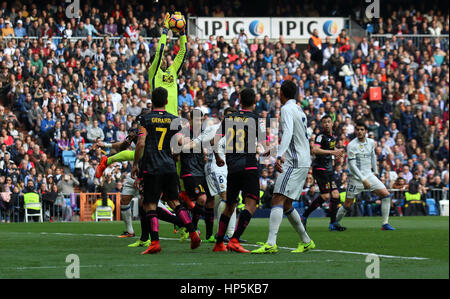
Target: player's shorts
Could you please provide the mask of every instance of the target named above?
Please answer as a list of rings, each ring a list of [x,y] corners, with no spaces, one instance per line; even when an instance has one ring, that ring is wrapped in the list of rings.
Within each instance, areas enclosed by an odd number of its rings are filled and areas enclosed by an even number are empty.
[[[382,189],[386,189],[386,186],[374,175],[372,174],[367,177],[367,179],[370,184],[370,190],[365,189],[363,185],[362,181],[356,179],[352,177],[349,177],[348,184],[346,192],[346,197],[349,198],[354,198],[360,193],[364,191],[373,191]]]
[[[206,180],[209,191],[211,196],[215,196],[216,195],[224,192],[228,189],[226,188],[227,184],[227,173],[225,172],[211,172],[210,174],[206,176]]]
[[[174,200],[178,199],[179,191],[178,176],[175,172],[170,174],[154,175],[145,174],[141,185],[143,196],[143,203],[157,203],[163,192],[165,200]]]
[[[139,198],[140,193],[138,188],[135,188],[134,186],[135,180],[129,175],[127,175],[125,181],[123,185],[122,195],[131,195],[131,196]]]
[[[209,197],[209,191],[208,186],[204,177],[192,176],[188,176],[183,178],[184,187],[186,191],[190,198],[195,199],[204,194],[208,195]]]
[[[240,192],[242,192],[242,197],[245,201],[245,198],[249,197],[259,202],[260,189],[258,171],[253,169],[234,173],[228,173],[227,178],[227,203],[236,203],[239,201],[238,197]]]
[[[325,194],[330,193],[334,190],[338,190],[338,188],[336,182],[335,182],[333,173],[329,171],[315,168],[312,169],[313,176],[319,186],[320,194]]]
[[[298,200],[303,190],[304,184],[306,180],[307,176],[309,172],[309,168],[305,167],[299,168],[288,167],[288,168],[283,170],[283,172],[279,174],[276,180],[273,193],[281,194],[293,200]]]

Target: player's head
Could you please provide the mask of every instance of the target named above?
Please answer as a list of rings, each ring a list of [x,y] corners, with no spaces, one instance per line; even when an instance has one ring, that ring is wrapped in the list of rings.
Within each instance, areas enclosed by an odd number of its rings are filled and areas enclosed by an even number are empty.
[[[367,133],[368,129],[366,125],[363,120],[359,120],[357,121],[356,122],[355,129],[356,135],[358,139],[363,140],[365,137]]]
[[[280,99],[282,104],[284,105],[287,101],[291,99],[295,99],[295,98],[297,91],[297,86],[293,81],[289,80],[285,80],[282,84],[280,90]]]
[[[224,114],[225,116],[229,114],[237,112],[238,110],[232,107],[229,107],[224,110]]]
[[[249,88],[244,88],[240,93],[240,101],[242,105],[242,108],[252,111],[254,110],[255,102],[256,95],[253,89]]]
[[[332,131],[333,126],[333,122],[331,116],[327,114],[321,118],[321,124],[323,131],[325,131],[327,133],[331,133]]]
[[[159,109],[163,108],[167,105],[168,99],[168,93],[166,89],[162,87],[157,87],[159,88],[155,88],[152,93],[152,99],[153,107]]]
[[[191,127],[200,128],[201,130],[201,124],[204,119],[204,113],[199,109],[193,109],[189,114],[189,120]]]
[[[166,55],[163,55],[161,59],[160,66],[159,66],[162,71],[166,71],[168,67],[168,63]],[[154,61],[154,57],[155,59],[156,55],[153,55],[150,59],[150,63],[153,63]]]

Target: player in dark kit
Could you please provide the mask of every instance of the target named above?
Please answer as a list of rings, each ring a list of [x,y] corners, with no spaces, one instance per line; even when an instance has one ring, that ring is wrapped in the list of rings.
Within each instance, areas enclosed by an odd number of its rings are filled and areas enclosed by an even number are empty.
[[[329,115],[324,115],[321,120],[321,124],[322,130],[320,134],[316,136],[314,144],[311,152],[315,157],[312,166],[313,177],[314,177],[319,187],[320,192],[320,196],[314,200],[302,216],[302,222],[306,228],[307,219],[312,212],[323,204],[325,201],[330,200],[329,204],[330,214],[330,230],[335,231],[343,231],[345,228],[336,223],[336,213],[340,204],[340,196],[338,188],[333,176],[333,155],[338,159],[344,155],[345,151],[342,149],[336,149],[336,138],[333,134],[333,121]]]
[[[189,144],[185,144],[184,149],[180,155],[181,167],[180,176],[183,180],[185,190],[190,199],[194,200],[195,204],[192,209],[192,220],[195,230],[197,230],[198,221],[203,214],[206,227],[206,242],[212,242],[216,241],[213,235],[214,217],[214,199],[210,196],[204,172],[205,156],[204,149],[201,144],[201,142],[189,142],[193,139],[199,137],[201,130],[201,123],[203,119],[203,116],[200,110],[196,110],[190,112],[190,123],[189,136],[185,136],[186,140]]]
[[[178,200],[179,190],[179,185],[175,162],[172,157],[171,150],[171,140],[181,129],[181,125],[171,127],[172,121],[177,118],[164,110],[166,106],[168,93],[166,89],[160,87],[155,89],[152,94],[152,100],[154,108],[152,112],[144,115],[140,120],[141,122],[139,130],[138,140],[136,145],[134,162],[131,174],[133,178],[139,177],[141,181],[141,187],[143,191],[143,206],[150,228],[150,236],[152,241],[148,248],[143,254],[152,254],[161,251],[161,247],[159,243],[159,222],[157,216],[157,205],[162,193],[164,194],[164,198],[174,206],[174,211],[188,231],[191,239],[191,250],[200,246],[201,240],[194,228],[194,227],[186,209],[181,206]],[[183,138],[180,134],[179,138]]]
[[[239,240],[240,237],[249,223],[259,201],[259,189],[258,162],[256,156],[257,133],[260,136],[265,133],[265,127],[258,120],[258,116],[252,112],[255,107],[255,94],[252,89],[246,88],[241,91],[239,96],[242,109],[238,112],[229,114],[225,117],[217,131],[216,136],[211,142],[214,147],[214,151],[216,162],[219,167],[224,165],[224,162],[218,154],[217,147],[218,141],[225,135],[225,146],[226,162],[228,171],[227,180],[227,187],[226,206],[219,220],[219,224],[216,243],[213,249],[214,252],[225,251],[233,251],[245,253],[249,252],[240,245]],[[245,208],[240,214],[237,227],[227,246],[225,246],[223,241],[228,225],[230,219],[238,202],[238,196],[241,191],[245,202]]]

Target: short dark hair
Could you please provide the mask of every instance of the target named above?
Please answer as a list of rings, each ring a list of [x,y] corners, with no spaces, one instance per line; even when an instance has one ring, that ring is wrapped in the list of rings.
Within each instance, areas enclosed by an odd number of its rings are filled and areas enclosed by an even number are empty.
[[[368,130],[368,128],[363,120],[359,119],[361,120],[357,120],[356,123],[355,128],[358,127],[364,127],[365,130]]]
[[[327,119],[331,119],[332,120],[331,116],[329,114],[325,114],[321,119],[320,121],[322,122],[323,120]]]
[[[156,108],[160,108],[164,107],[167,103],[168,99],[168,93],[166,89],[162,87],[157,87],[159,88],[154,89],[152,93],[152,102],[154,107]]]
[[[281,91],[284,96],[288,99],[294,99],[296,95],[297,91],[297,86],[293,81],[289,80],[286,80],[282,83],[281,87]]]
[[[256,95],[253,89],[249,88],[244,88],[240,93],[240,99],[243,107],[250,107],[254,105],[255,103],[255,99]]]

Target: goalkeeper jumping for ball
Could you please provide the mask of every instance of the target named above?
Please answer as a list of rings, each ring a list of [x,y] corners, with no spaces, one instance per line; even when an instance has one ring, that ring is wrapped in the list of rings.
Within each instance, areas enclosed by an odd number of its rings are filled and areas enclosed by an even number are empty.
[[[157,50],[148,72],[148,79],[150,90],[150,94],[156,87],[164,87],[168,92],[168,103],[166,106],[166,111],[178,117],[178,93],[177,78],[186,56],[187,40],[184,27],[179,31],[180,39],[180,49],[175,58],[172,65],[168,66],[168,60],[164,53],[166,46],[167,34],[170,29],[169,25],[170,15],[168,12],[165,17],[163,30],[158,45]],[[107,167],[113,163],[117,162],[130,161],[134,161],[134,151],[122,151],[110,157],[103,156],[98,166],[97,166],[95,174],[97,178],[100,178]],[[175,12],[175,15],[181,15],[181,12]]]

